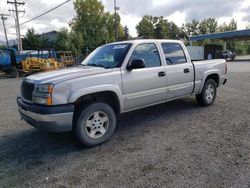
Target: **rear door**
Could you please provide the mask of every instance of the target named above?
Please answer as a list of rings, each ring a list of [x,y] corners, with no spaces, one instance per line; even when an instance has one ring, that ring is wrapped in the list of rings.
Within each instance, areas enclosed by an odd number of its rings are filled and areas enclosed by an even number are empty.
[[[122,71],[123,89],[125,96],[125,109],[128,110],[160,102],[166,99],[166,77],[165,68],[162,64],[158,49],[155,43],[143,43],[137,45],[134,49],[131,56],[129,61],[133,59],[143,59],[145,63],[145,68],[137,69],[130,71],[126,70],[126,69]]]
[[[180,97],[185,96],[191,94],[193,89],[194,73],[193,67],[192,63],[188,61],[185,55],[183,48],[179,43],[171,42],[165,42],[161,44],[165,56],[165,60],[167,65],[166,67],[167,83],[167,99],[171,99]]]

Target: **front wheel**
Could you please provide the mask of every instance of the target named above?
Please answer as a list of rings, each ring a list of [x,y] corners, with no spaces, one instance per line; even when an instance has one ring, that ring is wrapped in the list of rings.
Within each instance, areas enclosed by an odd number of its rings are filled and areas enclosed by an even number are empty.
[[[216,83],[213,79],[210,79],[206,81],[204,85],[201,93],[196,95],[196,99],[199,105],[200,104],[202,106],[208,106],[214,103],[216,96],[217,92],[217,88]]]
[[[112,137],[113,134],[115,130],[116,124],[116,116],[113,109],[107,104],[105,103],[94,103],[82,109],[79,113],[76,120],[74,129],[74,133],[77,138],[82,144],[86,146],[91,147],[102,144]]]

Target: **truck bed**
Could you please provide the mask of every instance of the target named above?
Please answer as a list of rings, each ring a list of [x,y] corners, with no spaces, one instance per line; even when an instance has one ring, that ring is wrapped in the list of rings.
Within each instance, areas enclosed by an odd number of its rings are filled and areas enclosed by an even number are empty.
[[[203,84],[204,80],[208,74],[214,73],[219,75],[221,78],[225,77],[226,71],[226,60],[224,59],[212,59],[214,60],[210,60],[194,61],[192,62],[195,68],[195,86],[194,93],[197,93],[201,87],[199,87]]]

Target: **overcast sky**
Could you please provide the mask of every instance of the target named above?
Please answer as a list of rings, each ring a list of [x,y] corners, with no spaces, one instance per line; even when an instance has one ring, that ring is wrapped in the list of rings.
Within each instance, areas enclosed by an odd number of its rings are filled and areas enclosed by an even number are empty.
[[[135,27],[140,20],[142,16],[146,14],[158,16],[163,16],[171,21],[174,21],[179,26],[186,22],[195,18],[196,19],[200,20],[210,16],[217,18],[219,23],[228,22],[233,18],[238,22],[238,29],[245,29],[247,24],[250,22],[250,0],[117,0],[117,4],[120,8],[119,14],[120,13],[123,25],[128,25],[131,36],[136,36],[136,31]],[[21,34],[23,35],[26,33],[27,29],[33,27],[37,33],[41,33],[53,30],[58,30],[62,27],[66,27],[69,28],[68,24],[75,14],[73,5],[72,1],[42,17],[26,24],[21,25]],[[20,13],[20,23],[30,19],[61,3],[66,0],[23,0],[26,4],[18,8],[21,10],[26,10],[25,14]],[[15,28],[11,28],[14,24],[14,18],[10,16],[6,22],[6,25],[9,39],[15,39]],[[7,5],[7,0],[0,0],[0,13],[9,13],[8,10],[13,9],[13,5]],[[113,12],[113,0],[102,0],[103,3],[107,11]],[[0,41],[4,40],[3,26],[0,23]]]

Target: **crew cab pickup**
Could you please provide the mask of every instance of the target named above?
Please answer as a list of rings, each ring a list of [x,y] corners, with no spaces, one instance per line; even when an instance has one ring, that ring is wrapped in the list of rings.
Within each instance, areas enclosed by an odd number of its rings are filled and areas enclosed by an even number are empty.
[[[94,146],[102,143],[108,140],[113,135],[116,125],[116,116],[119,114],[157,104],[192,95],[196,97],[197,103],[203,106],[207,106],[212,105],[216,97],[217,88],[227,82],[227,65],[225,60],[221,59],[191,62],[188,52],[185,46],[181,41],[173,40],[136,40],[132,41],[126,41],[107,44],[97,48],[79,66],[60,70],[32,75],[25,78],[22,82],[20,96],[17,97],[18,109],[22,119],[32,126],[43,130],[57,132],[72,131],[82,144],[89,146]]]

